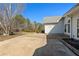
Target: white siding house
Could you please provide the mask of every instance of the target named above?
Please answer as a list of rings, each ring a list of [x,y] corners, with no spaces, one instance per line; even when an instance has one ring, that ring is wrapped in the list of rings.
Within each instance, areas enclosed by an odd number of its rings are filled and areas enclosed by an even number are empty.
[[[52,33],[53,34],[62,33],[70,36],[70,38],[73,38],[79,40],[79,4],[76,5],[67,12],[61,17],[59,16],[45,17],[44,19],[45,33],[48,34]]]
[[[59,32],[59,34],[64,33],[64,22],[63,24],[64,21],[60,19],[63,17],[59,16],[53,16],[51,17],[45,17],[44,19],[45,31],[46,34],[52,34],[50,33],[54,34],[58,34]]]
[[[78,4],[75,6],[66,13],[65,13],[63,17],[65,18],[64,21],[64,25],[66,30],[67,31],[63,33],[66,34],[70,36],[70,38],[78,39],[79,41],[79,5]],[[70,32],[68,32],[69,29]],[[70,21],[70,22],[69,23],[69,21]],[[68,26],[68,24],[69,24],[69,25]]]

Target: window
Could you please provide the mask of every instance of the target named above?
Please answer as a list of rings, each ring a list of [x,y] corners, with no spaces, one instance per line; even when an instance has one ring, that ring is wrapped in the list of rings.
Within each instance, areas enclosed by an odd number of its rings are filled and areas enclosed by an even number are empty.
[[[70,23],[70,20],[68,20],[68,23]]]
[[[79,19],[77,19],[77,37],[79,37]]]
[[[65,27],[64,31],[66,32],[66,25],[65,23]]]
[[[68,33],[70,33],[70,20],[68,20],[68,24],[67,25],[68,29]]]
[[[68,20],[68,21],[65,25],[65,30],[64,31],[68,33],[70,33],[70,20]]]
[[[64,31],[68,33],[70,33],[70,24],[65,24],[65,30]]]
[[[65,28],[64,31],[67,32],[66,27],[67,29],[67,24],[65,24]]]
[[[68,33],[70,33],[70,24],[68,24]]]

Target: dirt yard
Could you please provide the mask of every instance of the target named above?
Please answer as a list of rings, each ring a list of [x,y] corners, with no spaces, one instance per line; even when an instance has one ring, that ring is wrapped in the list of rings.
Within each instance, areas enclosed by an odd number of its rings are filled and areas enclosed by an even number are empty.
[[[45,45],[46,43],[46,35],[44,34],[30,33],[26,33],[25,35],[17,36],[19,37],[12,38],[8,40],[2,41],[0,43],[0,55],[5,56],[9,56],[7,55],[11,56],[9,55],[14,56],[21,56],[19,55],[24,56],[30,56],[34,54],[34,52],[36,49],[41,47]]]
[[[2,41],[10,39],[16,37],[23,35],[25,34],[21,32],[22,33],[18,32],[14,35],[6,36],[0,35],[0,41]]]

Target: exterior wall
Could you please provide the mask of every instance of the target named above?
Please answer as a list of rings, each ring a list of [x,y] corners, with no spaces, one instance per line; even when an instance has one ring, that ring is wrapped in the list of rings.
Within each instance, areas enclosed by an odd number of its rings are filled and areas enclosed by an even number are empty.
[[[77,39],[78,41],[79,39],[79,37],[77,37],[77,19],[79,19],[79,15],[78,17],[77,15],[73,17],[73,23],[72,21],[73,25],[72,24],[73,28],[73,32],[72,35],[73,33],[73,38]]]
[[[74,16],[72,19],[72,38],[77,39],[77,16]]]
[[[75,15],[77,16],[73,16],[72,19],[68,18],[67,16],[64,21],[64,26],[66,24],[69,19],[71,20],[70,24],[71,23],[70,27],[71,25],[70,29],[70,33],[63,32],[66,34],[70,36],[70,38],[73,38],[79,40],[79,38],[77,38],[77,19],[79,19],[79,16]]]
[[[64,23],[62,19],[61,21],[60,21],[56,24],[46,24],[45,27],[45,33],[48,34],[52,34],[50,33],[54,34],[59,33],[59,34],[64,33]]]
[[[66,16],[64,20],[64,27],[65,29],[65,25],[68,24],[68,20],[70,20],[70,33],[66,32],[63,33],[66,34],[70,36],[71,38],[71,18],[70,18]],[[66,29],[66,31],[67,31],[67,30]]]
[[[49,32],[53,29],[51,28],[54,28],[55,24],[46,24],[45,27],[45,32],[46,34],[51,33]]]

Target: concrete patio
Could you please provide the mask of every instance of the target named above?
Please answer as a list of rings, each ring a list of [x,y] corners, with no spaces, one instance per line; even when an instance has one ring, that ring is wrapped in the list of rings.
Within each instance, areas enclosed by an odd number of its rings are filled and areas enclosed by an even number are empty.
[[[36,56],[75,56],[75,54],[66,46],[58,39],[50,39],[48,40],[46,45],[42,47],[37,49],[34,54]]]

